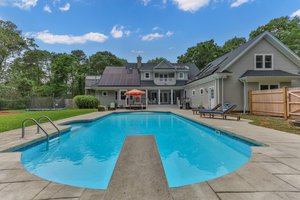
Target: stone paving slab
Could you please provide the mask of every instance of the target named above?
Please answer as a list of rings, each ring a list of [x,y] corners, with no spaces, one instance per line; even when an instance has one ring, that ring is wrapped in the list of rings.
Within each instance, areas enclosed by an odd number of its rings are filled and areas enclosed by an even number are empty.
[[[300,170],[300,158],[277,158],[277,160],[284,164],[289,166],[295,169]]]
[[[291,185],[300,190],[300,175],[278,175],[276,176],[290,184]]]
[[[48,181],[30,181],[28,182],[20,182],[12,183],[7,186],[1,190],[0,191],[0,195],[1,199],[6,200],[30,200],[34,198],[48,183]]]
[[[272,174],[300,174],[300,171],[292,168],[284,164],[278,162],[274,163],[264,162],[259,162],[257,165],[267,171]]]
[[[208,182],[208,183],[215,192],[252,192],[257,190],[252,186],[245,180],[239,175],[236,173],[234,172],[229,174],[213,180],[209,181]]]
[[[215,193],[211,188],[206,182],[202,182],[204,183],[195,184],[182,187],[175,188],[171,188],[170,191],[171,194],[174,200],[188,200],[186,199],[193,200],[197,200],[201,199],[206,200],[217,200],[219,199]]]
[[[170,195],[166,178],[154,136],[127,136],[124,143],[117,162],[104,197],[104,200],[115,200],[119,199],[126,200],[147,200],[154,199],[167,200],[172,199]]]
[[[249,163],[241,169],[240,169],[235,172],[238,174],[256,189],[256,191],[296,191],[298,190],[294,187],[288,184],[277,177],[266,171],[258,166],[257,164],[253,163]]]
[[[255,192],[253,193],[219,193],[218,196],[219,196],[221,200],[298,200],[299,194],[280,193],[262,192]]]

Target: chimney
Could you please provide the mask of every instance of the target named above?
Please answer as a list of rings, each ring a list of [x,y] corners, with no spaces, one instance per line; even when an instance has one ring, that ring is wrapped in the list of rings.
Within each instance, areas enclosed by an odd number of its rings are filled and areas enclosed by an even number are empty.
[[[139,70],[142,64],[142,57],[139,55],[137,58],[137,67]]]

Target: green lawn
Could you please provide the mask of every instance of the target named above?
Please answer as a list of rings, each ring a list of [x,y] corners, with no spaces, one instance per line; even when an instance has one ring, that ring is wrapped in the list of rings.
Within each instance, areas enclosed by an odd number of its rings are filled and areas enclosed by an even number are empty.
[[[300,135],[300,129],[298,129],[295,127],[290,125],[288,121],[289,120],[284,120],[283,118],[275,117],[270,117],[251,115],[243,115],[242,118],[243,118],[251,120],[253,121],[249,123],[255,125],[269,128],[277,130],[291,133]]]
[[[45,115],[49,117],[53,120],[57,120],[80,115],[98,111],[95,109],[67,109],[67,110],[47,111],[23,111],[25,110],[19,111],[13,111],[11,112],[16,112],[16,114],[2,115],[0,113],[0,132],[2,132],[19,128],[21,128],[22,124],[22,121],[27,118],[32,118],[37,119],[40,117]],[[33,125],[32,121],[25,124],[32,125]]]

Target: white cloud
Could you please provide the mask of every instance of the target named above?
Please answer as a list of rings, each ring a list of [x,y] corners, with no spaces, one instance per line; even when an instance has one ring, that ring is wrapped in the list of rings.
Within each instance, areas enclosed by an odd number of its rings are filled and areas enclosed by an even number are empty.
[[[156,32],[157,33],[152,33],[142,36],[142,41],[150,41],[163,38],[166,37],[171,37],[174,33],[175,32],[168,31],[164,34],[160,33]]]
[[[194,12],[198,10],[203,7],[207,6],[210,2],[210,0],[173,0],[174,3],[177,4],[178,8],[181,10],[185,11]]]
[[[160,27],[156,26],[152,28],[152,31],[155,31],[159,29],[159,28]]]
[[[131,33],[131,31],[127,30],[125,30],[125,27],[120,25],[115,25],[112,29],[110,33],[111,33],[112,37],[117,38],[122,38],[125,34],[125,36],[129,36]]]
[[[238,7],[250,1],[251,0],[235,0],[231,3],[231,7],[233,8]]]
[[[71,6],[70,3],[67,3],[63,6],[58,8],[63,12],[65,12],[69,11]]]
[[[49,5],[47,3],[43,8],[44,11],[50,13],[52,13],[52,11]]]
[[[29,10],[31,8],[36,6],[38,1],[39,0],[0,0],[0,6],[14,6],[24,10]]]
[[[141,54],[145,52],[142,50],[132,50],[129,52],[136,54]]]
[[[142,0],[142,4],[145,6],[146,6],[152,1],[150,0]]]
[[[300,17],[300,9],[296,11],[289,16],[293,18],[296,17]]]
[[[142,36],[142,40],[145,41],[151,41],[157,39],[163,38],[165,36],[163,34],[155,33],[152,33]]]
[[[45,43],[50,44],[65,44],[69,45],[74,44],[83,44],[87,42],[95,42],[100,43],[105,42],[108,38],[109,37],[101,33],[94,32],[90,32],[80,36],[66,35],[56,35],[51,33],[47,30],[45,31],[40,32],[36,33],[30,33],[28,34],[36,39],[40,40]]]
[[[167,37],[170,37],[175,33],[171,31],[167,31],[166,34]]]

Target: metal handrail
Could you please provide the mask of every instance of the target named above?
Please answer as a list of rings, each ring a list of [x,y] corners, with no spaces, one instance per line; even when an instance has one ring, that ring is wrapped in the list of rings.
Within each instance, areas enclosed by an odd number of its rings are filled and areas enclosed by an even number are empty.
[[[47,141],[49,142],[49,136],[47,132],[43,129],[39,123],[39,122],[32,118],[28,118],[28,119],[23,120],[22,125],[22,138],[26,137],[25,136],[25,132],[26,122],[29,121],[33,121],[37,126],[38,127],[45,133],[47,137]]]
[[[59,138],[61,133],[61,132],[58,128],[50,118],[46,116],[42,116],[42,118],[41,116],[38,120],[39,125],[42,119],[46,119],[55,127],[58,132]],[[37,133],[39,133],[40,128],[38,125],[37,129]]]

